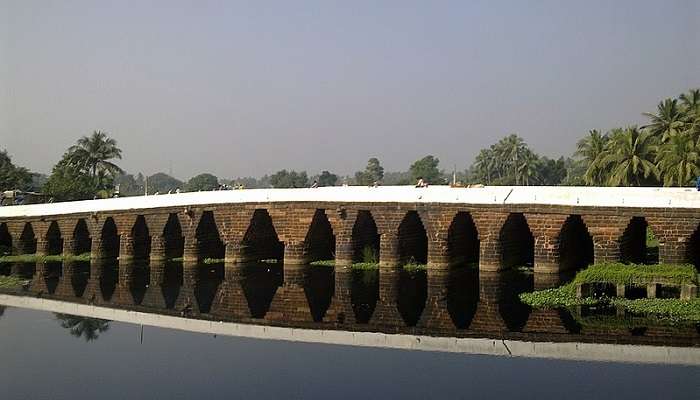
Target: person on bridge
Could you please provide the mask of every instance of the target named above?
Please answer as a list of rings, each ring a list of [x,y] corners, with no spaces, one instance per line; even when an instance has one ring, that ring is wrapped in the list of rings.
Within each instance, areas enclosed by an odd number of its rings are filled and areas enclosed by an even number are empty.
[[[700,177],[698,177],[696,183],[696,188],[699,192],[700,190]]]
[[[318,188],[318,181],[316,180],[314,180],[311,186],[311,188]]]
[[[418,188],[424,188],[428,186],[428,185],[424,180],[422,177],[418,177],[418,179],[417,183],[415,187]]]

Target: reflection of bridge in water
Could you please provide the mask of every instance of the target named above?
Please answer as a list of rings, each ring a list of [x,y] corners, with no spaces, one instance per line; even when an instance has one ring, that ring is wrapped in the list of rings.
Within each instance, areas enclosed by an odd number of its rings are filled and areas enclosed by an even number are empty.
[[[244,326],[269,326],[345,332],[364,332],[441,337],[445,346],[458,338],[483,338],[535,342],[607,343],[680,347],[699,345],[700,335],[697,325],[668,326],[639,316],[603,313],[594,315],[585,310],[573,313],[563,310],[532,310],[518,301],[517,296],[522,291],[558,285],[558,276],[553,274],[496,273],[464,268],[443,274],[419,272],[353,271],[326,267],[296,266],[284,268],[280,265],[257,264],[225,269],[223,264],[211,265],[153,262],[148,266],[66,262],[64,266],[59,263],[16,264],[9,272],[32,279],[19,295],[29,302],[34,297],[64,301],[79,310],[78,304],[213,321],[222,321],[245,324],[236,329],[244,331]],[[579,351],[575,357],[585,358]],[[18,296],[7,297],[19,301]],[[687,355],[676,360],[687,360]]]
[[[120,281],[107,277],[104,269],[98,278],[74,276],[80,268],[66,266],[63,276],[54,266],[38,271],[24,295],[0,294],[0,305],[18,307],[195,332],[276,340],[479,354],[583,360],[700,365],[700,348],[683,347],[697,345],[700,335],[692,328],[646,327],[639,337],[639,328],[630,329],[617,324],[610,326],[588,326],[579,322],[566,312],[554,310],[531,311],[527,309],[513,310],[512,294],[503,295],[504,287],[513,287],[499,280],[497,275],[446,278],[450,281],[436,285],[428,282],[425,306],[418,314],[410,315],[412,307],[400,304],[402,285],[415,295],[415,284],[407,284],[397,277],[376,282],[371,276],[346,272],[334,273],[328,268],[304,268],[282,278],[278,271],[268,271],[259,266],[239,277],[228,276],[223,281],[215,277],[215,272],[190,283],[186,277],[181,285],[168,286],[166,281],[145,286],[143,279]],[[481,289],[475,299],[464,298],[464,286],[480,285]],[[90,273],[100,273],[97,267]]]

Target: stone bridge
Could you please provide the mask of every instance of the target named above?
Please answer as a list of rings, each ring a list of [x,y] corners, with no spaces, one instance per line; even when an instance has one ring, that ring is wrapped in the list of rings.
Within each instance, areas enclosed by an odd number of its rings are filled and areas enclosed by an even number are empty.
[[[9,207],[0,207],[0,246],[12,249],[13,254],[64,255],[90,252],[93,260],[118,259],[120,263],[147,260],[155,261],[181,257],[187,264],[207,259],[225,259],[227,268],[242,263],[273,259],[288,265],[297,265],[319,260],[335,259],[337,267],[363,261],[366,253],[375,253],[382,271],[392,270],[408,262],[427,264],[429,271],[445,271],[455,264],[478,263],[480,271],[497,271],[511,266],[532,265],[537,273],[552,273],[581,268],[593,262],[612,261],[682,263],[700,264],[700,194],[693,189],[671,188],[513,187],[455,188],[436,186],[427,188],[399,187],[335,187],[311,189],[265,189],[188,193]],[[647,228],[651,229],[659,243],[658,256],[650,256],[645,244]]]

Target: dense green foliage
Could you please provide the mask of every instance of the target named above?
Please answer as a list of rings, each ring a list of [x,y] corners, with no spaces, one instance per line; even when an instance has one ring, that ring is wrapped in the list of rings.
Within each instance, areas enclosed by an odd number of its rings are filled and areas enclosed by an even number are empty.
[[[157,192],[163,194],[170,192],[175,192],[179,188],[183,188],[185,183],[167,174],[161,172],[152,175],[148,177],[147,181],[149,193],[155,193]]]
[[[13,275],[8,276],[0,276],[0,289],[17,289],[31,281],[25,280]]]
[[[364,171],[359,171],[355,173],[355,184],[360,185],[371,185],[375,182],[381,182],[384,177],[384,169],[381,165],[378,159],[373,157],[369,159],[366,167]]]
[[[7,151],[0,151],[0,192],[7,190],[12,190],[16,189],[23,190],[27,190],[32,188],[32,175],[28,169],[14,165]]]
[[[77,255],[49,255],[41,256],[34,254],[12,255],[6,255],[0,256],[0,263],[14,263],[18,262],[23,263],[48,262],[75,261],[90,261],[91,257],[90,252]]]
[[[338,176],[337,175],[324,170],[318,177],[317,179],[318,183],[318,185],[322,187],[329,186],[334,186],[336,185],[338,180]]]
[[[270,181],[271,185],[275,188],[301,188],[309,186],[308,177],[306,171],[299,172],[293,171],[288,171],[284,169],[270,176]]]
[[[654,265],[611,263],[597,263],[577,273],[574,279],[574,284],[602,282],[621,284],[645,284],[659,281],[677,284],[697,283],[697,275],[694,265],[685,265],[663,264]]]
[[[439,169],[439,159],[431,155],[428,155],[416,161],[411,165],[409,170],[411,174],[412,181],[415,182],[421,177],[426,183],[433,184],[444,184],[445,180],[442,173]]]
[[[185,186],[185,190],[190,192],[203,191],[208,191],[213,190],[217,188],[219,184],[217,177],[209,173],[205,173],[194,176],[190,179]]]

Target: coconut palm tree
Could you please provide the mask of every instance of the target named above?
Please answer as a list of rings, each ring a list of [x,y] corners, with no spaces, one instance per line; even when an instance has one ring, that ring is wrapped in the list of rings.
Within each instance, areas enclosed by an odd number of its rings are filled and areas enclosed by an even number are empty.
[[[595,130],[590,130],[588,136],[587,136],[577,142],[577,149],[574,155],[580,158],[588,166],[585,175],[587,179],[585,178],[586,183],[590,185],[599,185],[603,184],[604,179],[602,175],[604,171],[600,170],[595,162],[601,154],[605,151],[606,145],[609,139],[608,135],[601,134],[599,131],[594,129]]]
[[[517,185],[521,183],[519,178],[518,167],[520,165],[519,160],[522,160],[525,156],[527,146],[522,138],[521,138],[515,134],[512,134],[500,140],[496,145],[495,152],[496,157],[506,169],[505,175],[511,175],[515,180],[515,184]]]
[[[611,186],[638,186],[651,184],[659,179],[659,172],[654,162],[657,143],[656,137],[649,131],[639,129],[635,125],[624,129],[617,129],[612,131],[606,149],[596,160],[596,166],[607,173],[607,184]]]
[[[682,110],[686,120],[686,133],[689,133],[696,141],[700,136],[700,89],[693,89],[685,93],[681,94],[679,98],[681,102]]]
[[[97,339],[100,333],[106,332],[109,328],[109,321],[95,318],[83,317],[71,315],[56,313],[56,319],[60,321],[61,327],[68,329],[71,335],[77,337],[77,338],[84,337],[85,341],[93,341]]]
[[[684,114],[676,99],[666,99],[658,104],[657,109],[657,114],[651,113],[642,113],[651,119],[651,123],[643,128],[648,128],[653,135],[659,136],[662,142],[666,142],[669,138],[678,134],[684,131],[687,122]]]
[[[682,134],[671,137],[668,142],[660,145],[656,157],[657,167],[661,174],[664,186],[683,186],[692,185],[696,177],[700,175],[700,148],[697,141],[690,134]]]
[[[113,159],[121,159],[121,149],[117,148],[117,143],[115,139],[108,137],[107,132],[97,130],[90,136],[84,136],[78,140],[76,145],[72,146],[68,149],[69,157],[72,164],[87,171],[94,180],[100,185],[99,181],[104,179],[108,175],[114,176],[119,173],[123,173],[122,169],[111,161]]]

